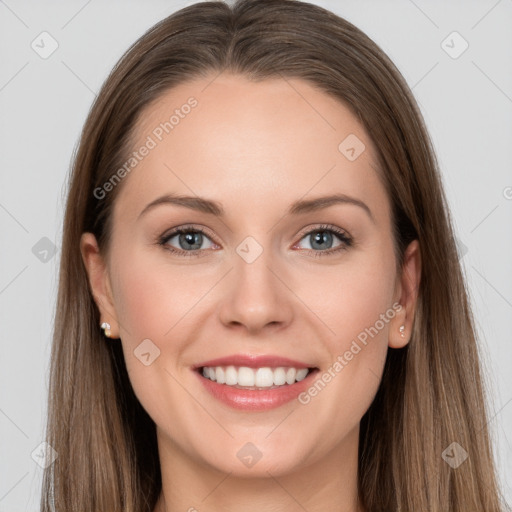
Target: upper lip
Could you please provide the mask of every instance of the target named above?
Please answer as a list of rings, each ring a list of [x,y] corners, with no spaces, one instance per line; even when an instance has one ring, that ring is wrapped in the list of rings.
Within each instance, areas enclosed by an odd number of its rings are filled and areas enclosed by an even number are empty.
[[[241,366],[253,368],[270,367],[275,368],[280,367],[307,368],[312,368],[313,366],[306,363],[288,358],[275,355],[261,355],[239,354],[235,354],[202,362],[194,366],[194,369],[198,369],[204,367],[229,366]]]

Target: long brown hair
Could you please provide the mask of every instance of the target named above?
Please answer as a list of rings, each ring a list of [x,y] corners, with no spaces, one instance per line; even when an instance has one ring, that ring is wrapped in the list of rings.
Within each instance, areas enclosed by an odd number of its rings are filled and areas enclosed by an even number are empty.
[[[305,79],[342,102],[360,119],[378,149],[379,165],[392,206],[395,249],[399,268],[407,244],[417,238],[421,249],[422,275],[411,342],[403,349],[389,349],[380,389],[361,423],[358,478],[360,499],[367,511],[498,512],[503,505],[499,493],[487,424],[488,420],[473,319],[453,234],[453,228],[434,152],[420,112],[410,90],[397,68],[376,44],[351,23],[318,6],[293,0],[239,0],[232,6],[220,1],[202,2],[184,8],[155,25],[128,50],[106,80],[86,120],[70,177],[64,224],[58,296],[51,360],[46,440],[59,455],[43,475],[42,512],[152,512],[162,488],[155,425],[136,398],[128,378],[120,344],[106,340],[99,329],[99,313],[92,296],[80,251],[80,237],[83,232],[94,232],[103,252],[108,249],[112,205],[123,183],[99,200],[94,193],[127,159],[135,124],[146,106],[169,89],[189,79],[230,71],[257,81],[267,78],[289,77]],[[456,470],[444,461],[443,452],[455,441],[470,455]]]

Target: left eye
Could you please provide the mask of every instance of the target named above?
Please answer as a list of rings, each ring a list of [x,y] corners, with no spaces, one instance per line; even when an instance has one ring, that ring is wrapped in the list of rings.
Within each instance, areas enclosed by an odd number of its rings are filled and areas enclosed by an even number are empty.
[[[310,241],[309,246],[305,248],[309,250],[320,249],[328,250],[332,249],[336,249],[341,246],[349,245],[350,241],[346,235],[336,230],[325,228],[319,228],[321,229],[316,229],[307,233],[301,240],[305,240]],[[336,237],[340,241],[338,245],[334,247],[332,245]]]

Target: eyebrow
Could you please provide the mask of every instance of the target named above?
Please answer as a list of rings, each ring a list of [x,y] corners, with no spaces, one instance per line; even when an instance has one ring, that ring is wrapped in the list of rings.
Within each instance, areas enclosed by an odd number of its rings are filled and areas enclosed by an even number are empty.
[[[151,202],[142,210],[138,217],[139,218],[145,214],[150,210],[160,205],[172,205],[179,206],[219,217],[225,217],[225,211],[220,202],[196,196],[186,196],[174,194],[166,194]],[[369,207],[362,200],[343,194],[334,194],[307,200],[298,200],[293,203],[287,212],[288,215],[297,215],[317,211],[338,204],[346,204],[358,206],[363,209],[375,224],[375,219]]]

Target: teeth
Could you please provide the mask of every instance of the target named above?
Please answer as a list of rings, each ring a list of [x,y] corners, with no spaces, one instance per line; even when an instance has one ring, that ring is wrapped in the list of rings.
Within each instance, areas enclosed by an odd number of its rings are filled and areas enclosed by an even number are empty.
[[[295,376],[296,381],[300,381],[304,379],[307,375],[309,371],[308,369],[299,369],[298,371],[297,369],[296,378]]]
[[[202,372],[203,376],[213,381],[231,386],[266,388],[270,388],[276,386],[289,385],[302,380],[306,377],[309,372],[307,368],[298,369],[290,367],[289,368],[281,367],[276,368],[264,367],[255,369],[247,367],[237,367],[233,366],[219,367],[204,367]]]
[[[273,381],[275,385],[284,385],[286,382],[286,371],[284,368],[281,367],[277,368],[273,371]]]
[[[255,385],[258,387],[270,387],[274,385],[273,378],[273,371],[269,368],[258,368],[255,374]]]
[[[289,368],[286,373],[286,383],[288,384],[292,384],[295,382],[295,378],[297,370],[294,368]]]
[[[226,382],[224,369],[221,367],[216,367],[215,372],[216,381],[220,384],[222,384]]]
[[[230,366],[226,368],[226,373],[225,371],[226,377],[226,382],[224,382],[228,385],[237,385],[238,383],[238,372],[234,366]]]
[[[243,386],[255,386],[255,373],[252,368],[244,367],[240,367],[238,371],[238,385]]]

